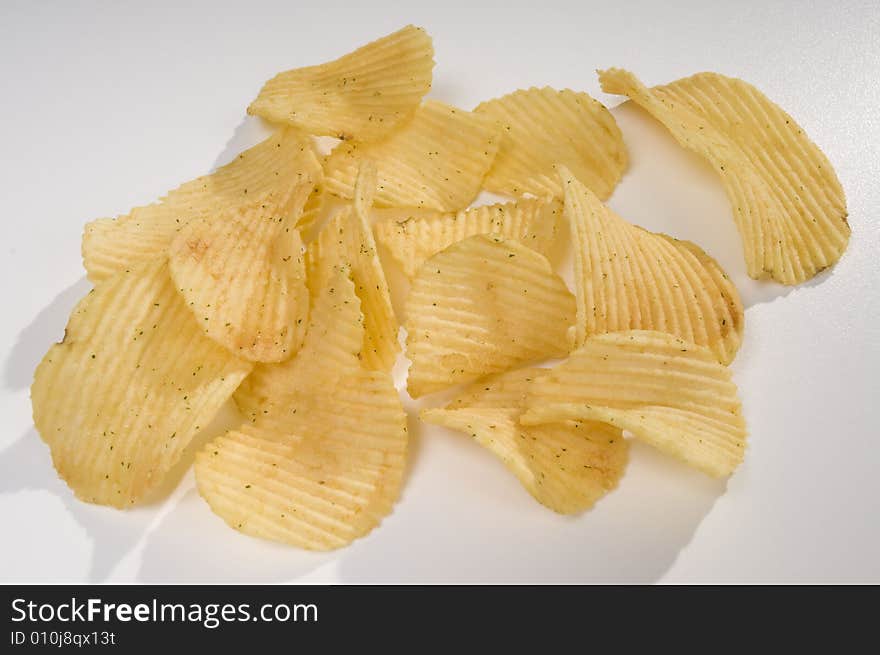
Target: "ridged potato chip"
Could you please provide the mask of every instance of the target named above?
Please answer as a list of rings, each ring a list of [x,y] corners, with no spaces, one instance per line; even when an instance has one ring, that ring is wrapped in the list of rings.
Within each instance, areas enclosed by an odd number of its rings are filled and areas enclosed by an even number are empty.
[[[575,318],[575,301],[562,280],[555,274],[546,258],[517,241],[494,235],[477,235],[454,244],[427,260],[414,279],[406,303],[407,355],[412,362],[407,384],[410,395],[415,398],[456,384],[470,382],[485,375],[503,371],[525,362],[544,358],[562,356],[568,352],[570,343],[567,333]]]
[[[783,284],[791,285],[803,282],[837,262],[846,248],[850,234],[844,193],[833,168],[826,157],[791,117],[754,87],[744,81],[714,73],[702,73],[662,86],[647,89],[631,72],[614,68],[598,73],[603,90],[609,93],[627,95],[665,125],[680,144],[706,158],[719,174],[731,204],[743,244],[748,274],[755,279],[769,277]]]
[[[517,91],[480,104],[473,112],[491,117],[502,127],[502,138],[498,153],[483,183],[483,188],[496,193],[518,196],[528,192],[538,196],[561,196],[563,192],[556,170],[557,165],[565,165],[603,200],[610,196],[627,166],[627,151],[620,131],[613,116],[602,104],[585,93],[543,87]]]
[[[187,224],[175,237],[169,249],[169,266],[173,280],[207,336],[237,355],[250,361],[275,362],[289,358],[301,345],[307,323],[309,298],[302,241],[293,219],[266,215],[266,210],[260,205],[233,213],[228,211],[221,220],[196,219]],[[306,195],[310,192],[311,184],[304,186]]]
[[[63,341],[52,346],[36,370],[31,392],[34,422],[43,440],[49,445],[56,470],[81,500],[118,507],[130,506],[156,487],[179,459],[198,430],[207,425],[251,369],[251,364],[239,359],[203,335],[199,326],[175,288],[164,261],[154,261],[134,267],[101,283],[76,307],[69,321]]]
[[[244,405],[254,402],[250,422],[207,444],[197,455],[195,470],[199,491],[214,511],[232,527],[246,534],[315,550],[337,549],[370,532],[392,509],[401,489],[407,448],[406,416],[389,373],[363,369],[357,355],[363,341],[363,321],[354,285],[344,269],[334,276],[315,302],[307,338],[298,356],[282,364],[258,364],[244,394]]]
[[[460,392],[446,405],[446,409],[468,409],[472,408],[499,409],[525,408],[529,392],[533,381],[549,373],[549,369],[536,367],[526,367],[511,370],[483,378],[467,386]]]
[[[373,163],[367,160],[361,165],[356,190],[356,201],[349,207],[340,212],[328,222],[307,249],[308,285],[314,297],[341,268],[350,268],[362,306],[365,319],[364,341],[361,356],[366,367],[390,371],[400,350],[398,339],[399,324],[394,313],[386,279],[377,251],[368,216],[376,181],[376,172]]]
[[[635,437],[680,460],[714,477],[729,476],[743,460],[747,434],[736,387],[727,368],[720,364],[709,349],[686,342],[670,334],[650,331],[628,331],[593,336],[564,362],[533,383],[528,400],[528,410],[520,419],[525,426],[568,420],[601,421],[632,432]]]
[[[350,266],[342,265],[328,278],[327,283],[315,293],[314,306],[309,317],[305,341],[297,356],[280,363],[258,364],[234,393],[233,398],[239,410],[251,423],[268,416],[273,405],[284,405],[284,396],[291,388],[296,394],[300,384],[311,391],[313,380],[320,378],[337,383],[337,378],[356,368],[352,362],[358,362],[363,367],[361,356],[364,339],[364,318],[359,299],[353,303],[346,296],[348,287],[352,284]]]
[[[522,426],[518,421],[519,409],[468,408],[464,409],[428,409],[422,411],[421,420],[467,433],[478,443],[493,452],[518,479],[534,498],[552,510],[562,514],[574,514],[592,507],[596,501],[616,486],[626,466],[628,449],[620,430],[610,425],[585,421],[555,423],[536,426]]]
[[[633,329],[655,330],[672,333],[690,342],[709,347],[721,362],[727,364],[733,360],[741,342],[744,320],[743,308],[738,291],[718,264],[695,244],[648,231],[627,222],[607,207],[566,169],[562,168],[561,175],[565,188],[565,214],[570,226],[575,255],[575,283],[578,311],[575,346],[583,345],[591,335]]]
[[[378,220],[373,227],[378,242],[385,246],[407,276],[413,277],[427,259],[452,244],[474,235],[492,233],[518,240],[547,257],[555,239],[562,208],[559,202],[551,199],[521,198],[516,201],[475,207],[454,213],[443,213],[430,210],[402,209],[373,210],[373,218]]]
[[[410,25],[394,33],[372,42],[330,63],[291,70],[278,74],[266,83],[248,109],[248,113],[261,116],[273,122],[289,123],[310,134],[366,141],[376,140],[414,113],[422,98],[431,87],[434,51],[431,38],[424,29]]]
[[[170,192],[156,204],[135,208],[128,214],[112,219],[99,219],[86,224],[82,245],[83,262],[90,280],[96,282],[143,262],[165,255],[176,234],[192,219],[199,218],[210,220],[246,205],[265,204],[268,215],[285,215],[292,210],[291,197],[303,168],[310,168],[309,159],[314,159],[313,145],[309,139],[291,129],[279,131],[259,144],[243,152],[234,160],[211,174],[188,182]]]
[[[414,117],[400,126],[383,140],[366,144],[354,141],[345,141],[336,146],[325,161],[325,184],[328,191],[344,198],[353,198],[354,186],[360,162],[367,158],[375,161],[378,168],[378,189],[375,196],[376,206],[399,207],[413,207],[446,211],[455,211],[466,207],[477,195],[484,177],[496,154],[500,133],[491,119],[428,99],[416,112]]]
[[[616,486],[625,469],[628,458],[628,446],[620,429],[609,424],[586,421],[567,421],[537,426],[523,426],[519,421],[533,381],[548,373],[548,369],[525,368],[511,371],[476,382],[466,388],[443,409],[424,409],[420,415],[423,421],[465,432],[496,455],[517,477],[534,498],[557,513],[570,514],[588,509],[600,498]]]
[[[296,227],[302,235],[308,232],[316,225],[323,215],[326,196],[321,186],[316,186],[306,201],[296,223]]]

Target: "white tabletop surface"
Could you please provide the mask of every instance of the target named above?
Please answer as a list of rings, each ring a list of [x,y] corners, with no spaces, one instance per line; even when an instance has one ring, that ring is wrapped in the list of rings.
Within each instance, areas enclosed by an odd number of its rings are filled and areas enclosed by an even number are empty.
[[[0,5],[0,166],[3,303],[0,324],[0,526],[0,582],[294,582],[675,582],[880,581],[880,307],[880,166],[880,41],[880,10],[874,2],[522,2],[264,2],[146,3],[4,2]],[[337,553],[315,554],[249,539],[227,528],[199,498],[189,472],[164,502],[126,512],[81,504],[54,474],[47,450],[32,427],[28,389],[34,367],[50,344],[61,337],[68,313],[88,288],[80,261],[80,235],[85,220],[124,212],[227,160],[263,134],[260,124],[245,120],[244,108],[266,78],[282,69],[325,61],[411,22],[426,27],[434,38],[437,63],[431,95],[466,108],[517,88],[545,84],[587,91],[612,107],[621,100],[600,93],[594,68],[625,66],[653,85],[705,69],[748,79],[792,114],[832,161],[846,191],[853,233],[849,249],[836,267],[796,289],[746,279],[739,242],[721,185],[706,164],[684,151],[648,116],[630,105],[614,108],[633,162],[610,204],[632,222],[696,241],[718,259],[740,286],[746,308],[745,343],[733,367],[751,433],[746,462],[728,482],[713,481],[636,444],[622,485],[588,514],[558,517],[534,502],[495,458],[462,435],[437,428],[414,428],[412,459],[402,498],[391,516],[370,536]]]

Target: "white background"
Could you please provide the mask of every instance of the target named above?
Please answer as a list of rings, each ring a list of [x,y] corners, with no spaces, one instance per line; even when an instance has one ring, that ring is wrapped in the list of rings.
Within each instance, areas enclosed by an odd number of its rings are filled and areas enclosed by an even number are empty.
[[[257,582],[558,581],[665,582],[880,581],[880,431],[878,425],[880,236],[878,232],[880,120],[880,12],[875,3],[669,2],[455,2],[299,2],[175,3],[164,10],[151,3],[0,2],[0,188],[2,192],[2,265],[0,488],[0,581],[244,581]],[[736,233],[721,185],[706,164],[681,150],[647,115],[629,105],[615,108],[633,162],[610,204],[632,222],[694,240],[717,258],[740,286],[746,307],[746,340],[734,367],[751,433],[747,461],[727,483],[714,481],[636,445],[620,488],[590,512],[576,518],[556,516],[534,502],[497,460],[460,434],[414,426],[412,461],[402,498],[393,514],[372,535],[337,553],[315,554],[253,540],[228,529],[197,496],[189,473],[164,502],[124,513],[79,503],[54,475],[47,450],[32,428],[28,391],[33,369],[51,342],[61,337],[69,310],[87,289],[78,252],[82,225],[88,219],[122,213],[221,163],[261,136],[259,124],[244,121],[244,108],[265,79],[279,70],[328,60],[410,22],[425,26],[434,37],[437,64],[431,96],[468,108],[485,99],[535,84],[586,90],[612,107],[620,100],[600,93],[593,69],[615,65],[629,68],[651,85],[702,70],[718,71],[753,82],[793,115],[831,159],[847,193],[853,236],[840,264],[808,284],[792,289],[747,280]]]

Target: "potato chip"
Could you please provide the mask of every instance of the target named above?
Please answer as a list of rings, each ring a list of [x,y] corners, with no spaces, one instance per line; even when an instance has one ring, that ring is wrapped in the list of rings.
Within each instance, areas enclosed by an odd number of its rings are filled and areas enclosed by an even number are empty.
[[[554,511],[565,514],[576,513],[587,509],[615,486],[622,475],[628,459],[628,446],[620,429],[607,424],[587,421],[565,422],[535,426],[523,426],[519,422],[532,382],[549,373],[548,369],[524,368],[507,372],[475,382],[466,388],[443,409],[425,409],[420,415],[424,421],[465,432],[500,458],[537,500]]]
[[[413,277],[427,259],[452,244],[474,235],[492,233],[518,240],[543,255],[548,255],[556,236],[562,204],[552,199],[522,198],[516,201],[475,207],[454,213],[443,213],[430,210],[402,209],[373,210],[373,218],[378,220],[373,227],[378,242],[385,246],[407,276]]]
[[[484,188],[495,193],[518,196],[528,192],[538,196],[562,196],[563,191],[556,173],[557,164],[565,165],[603,200],[610,196],[627,166],[627,152],[621,133],[612,115],[602,104],[585,93],[543,87],[517,91],[480,104],[473,112],[491,117],[501,126],[503,135],[497,155],[483,183]]]
[[[632,73],[619,69],[610,69],[599,73],[603,91],[627,95],[665,125],[680,144],[706,158],[719,174],[731,203],[735,219],[742,238],[748,274],[757,279],[768,277],[787,285],[802,283],[835,263],[846,249],[850,233],[844,193],[833,169],[826,157],[787,113],[746,82],[714,73],[702,73],[661,86],[648,89]]]
[[[520,363],[567,354],[570,343],[567,333],[575,317],[575,301],[562,280],[555,274],[546,258],[518,242],[495,235],[477,235],[454,244],[427,260],[414,279],[406,303],[407,355],[412,361],[407,384],[410,395],[416,397],[508,369]]]
[[[233,213],[227,213],[222,220],[194,219],[177,234],[170,247],[169,262],[172,278],[207,336],[237,355],[250,361],[277,362],[290,357],[301,345],[307,323],[309,299],[302,242],[291,218],[266,215],[266,209],[260,205]],[[311,184],[303,186],[305,197],[311,190]]]
[[[467,386],[446,405],[446,409],[469,409],[473,408],[488,409],[511,409],[516,408],[523,409],[526,405],[526,401],[533,382],[537,379],[548,374],[550,368],[526,367],[511,370],[483,378]]]
[[[562,514],[574,514],[592,507],[596,501],[616,486],[626,466],[628,449],[619,429],[602,423],[578,422],[563,422],[530,427],[520,425],[517,419],[518,409],[469,408],[465,409],[428,409],[422,411],[421,420],[467,433],[478,443],[493,452],[518,479],[534,498],[552,510]]]
[[[313,170],[315,157],[311,141],[292,129],[280,130],[256,146],[243,152],[234,160],[211,174],[188,182],[170,192],[158,203],[133,209],[129,214],[112,219],[98,219],[87,224],[83,235],[82,250],[84,264],[90,281],[96,282],[143,262],[165,255],[173,238],[193,218],[213,219],[242,206],[260,203],[266,205],[268,215],[285,215],[295,209],[291,204],[293,191],[301,180],[303,170]]]
[[[204,336],[172,282],[165,262],[155,261],[138,266],[98,284],[73,312],[63,341],[52,346],[36,370],[31,393],[35,426],[50,448],[56,470],[81,500],[123,508],[135,503],[158,484],[181,457],[194,435],[208,424],[251,369],[251,364],[239,359]]]
[[[368,158],[363,158],[360,163],[354,191],[354,195],[352,200],[355,211],[362,217],[365,223],[369,225],[369,217],[373,204],[377,189],[378,179],[378,173],[376,165],[374,161]]]
[[[724,364],[732,362],[741,343],[744,319],[743,309],[737,289],[715,261],[694,244],[647,231],[629,223],[615,214],[566,169],[561,168],[561,177],[565,185],[565,213],[570,225],[575,254],[575,281],[578,310],[576,345],[582,345],[591,335],[633,329],[657,330],[672,333],[690,342],[709,347]]]
[[[344,269],[332,279],[316,301],[304,346],[295,358],[277,365],[261,364],[256,367],[244,402],[259,401],[251,413],[252,422],[209,443],[197,456],[195,469],[199,491],[214,511],[232,527],[247,534],[315,550],[337,549],[370,532],[392,509],[401,489],[407,446],[406,417],[389,372],[365,370],[356,356],[364,337],[358,297]],[[253,393],[255,388],[267,392],[265,398]]]
[[[374,165],[368,160],[361,166],[356,193],[357,199],[353,205],[340,212],[326,224],[313,242],[308,245],[307,255],[308,285],[314,297],[341,268],[349,267],[361,302],[365,318],[364,342],[361,354],[364,364],[369,368],[391,371],[400,348],[398,338],[399,325],[394,313],[386,280],[366,213],[371,205],[376,173]]]
[[[291,70],[278,74],[266,83],[248,109],[248,113],[261,116],[273,122],[289,123],[310,134],[368,141],[379,138],[413,114],[431,86],[434,52],[431,38],[424,29],[410,25],[358,49],[330,63]]]
[[[601,421],[632,432],[635,437],[714,477],[729,476],[743,460],[747,434],[736,387],[727,368],[720,364],[712,351],[669,334],[649,331],[626,331],[593,336],[564,362],[533,383],[528,400],[529,410],[521,416],[521,424],[532,425],[569,420]]]
[[[320,221],[324,213],[326,194],[321,186],[316,186],[311,193],[305,203],[296,224],[296,227],[302,235],[308,232]]]
[[[355,361],[363,367],[361,356],[364,339],[364,321],[360,301],[352,302],[344,295],[351,283],[349,266],[342,265],[327,279],[327,284],[315,293],[314,306],[309,317],[305,341],[297,356],[280,363],[258,364],[235,392],[233,398],[241,413],[252,423],[268,415],[273,404],[284,404],[283,396],[290,387],[297,391],[296,383],[300,383],[309,391],[314,380],[320,378],[329,380],[344,375],[356,368]]]
[[[419,108],[412,119],[403,124],[383,140],[368,144],[352,141],[342,142],[331,152],[325,163],[325,183],[328,191],[344,198],[352,198],[359,164],[364,159],[373,159],[378,167],[378,187],[375,198],[376,206],[409,207],[454,211],[464,208],[477,196],[483,179],[497,151],[499,132],[491,119],[429,99]]]

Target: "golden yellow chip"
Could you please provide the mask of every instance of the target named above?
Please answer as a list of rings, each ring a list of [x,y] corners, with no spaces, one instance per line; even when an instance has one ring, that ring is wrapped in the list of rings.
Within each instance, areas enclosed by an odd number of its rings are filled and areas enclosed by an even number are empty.
[[[457,384],[470,382],[482,376],[506,370],[524,362],[567,354],[570,343],[567,333],[574,320],[576,302],[562,280],[555,274],[546,258],[518,242],[495,235],[477,235],[454,244],[427,260],[414,279],[406,304],[407,355],[412,362],[407,383],[410,396],[417,397]]]
[[[90,280],[96,282],[145,261],[165,255],[174,236],[193,218],[213,219],[236,208],[257,203],[266,205],[268,215],[285,215],[295,209],[291,204],[293,192],[300,181],[303,170],[313,170],[315,157],[311,141],[290,128],[278,132],[254,147],[241,153],[236,159],[211,174],[188,182],[170,192],[158,203],[133,209],[129,214],[112,219],[99,219],[86,224],[82,245],[83,262]]]
[[[626,466],[628,449],[619,429],[602,423],[580,422],[564,422],[535,426],[523,426],[517,421],[519,409],[471,408],[467,409],[428,409],[421,412],[421,420],[467,433],[478,443],[493,452],[518,479],[534,498],[552,510],[564,514],[574,514],[592,507],[596,501],[616,486]]]
[[[301,345],[307,323],[309,299],[302,242],[298,230],[292,227],[294,219],[267,215],[260,205],[224,215],[221,221],[197,218],[186,225],[173,240],[169,252],[169,265],[173,280],[207,336],[237,355],[251,361],[276,362],[289,358]],[[305,195],[311,191],[309,185],[304,187]]]
[[[549,373],[549,369],[522,368],[483,379],[468,386],[443,409],[422,410],[421,418],[425,421],[465,432],[499,457],[538,501],[557,512],[567,514],[579,512],[589,508],[602,496],[615,487],[625,468],[628,456],[628,446],[620,429],[608,424],[588,421],[566,422],[536,426],[521,426],[519,419],[534,381]]]
[[[257,97],[248,108],[248,113],[261,116],[273,122],[290,123],[310,134],[366,141],[375,140],[412,115],[431,86],[434,52],[431,38],[424,29],[410,25],[400,30],[370,43],[330,63],[291,70],[278,74],[265,84]]]
[[[378,179],[378,174],[377,167],[374,161],[368,158],[363,158],[360,163],[355,185],[354,190],[354,194],[352,202],[355,210],[369,226],[369,218],[377,189]]]
[[[399,127],[383,140],[374,143],[342,142],[330,154],[325,163],[325,182],[327,191],[345,198],[353,198],[354,186],[360,162],[365,159],[373,159],[378,167],[378,188],[374,199],[377,206],[400,207],[414,207],[454,212],[465,207],[477,196],[484,177],[492,162],[498,147],[499,131],[491,119],[429,99],[416,112],[414,117]]]
[[[339,548],[368,533],[390,512],[400,492],[405,464],[407,441],[406,417],[389,372],[365,370],[356,356],[363,341],[363,322],[353,284],[344,270],[334,276],[315,302],[305,343],[296,357],[282,364],[259,364],[245,386],[242,405],[250,408],[251,422],[209,443],[197,456],[195,469],[199,491],[215,512],[234,528],[247,534],[316,550]]]
[[[399,325],[393,309],[387,284],[367,215],[376,178],[374,165],[368,159],[361,168],[358,180],[357,201],[340,212],[326,224],[313,242],[308,245],[307,255],[308,285],[314,297],[341,268],[350,268],[363,309],[365,320],[364,341],[361,356],[366,367],[390,371],[400,349],[398,338]]]
[[[35,426],[50,448],[56,470],[81,500],[123,508],[136,502],[163,480],[200,428],[207,425],[251,369],[251,364],[239,359],[204,336],[172,282],[164,262],[154,260],[101,282],[74,310],[61,343],[53,345],[36,370],[31,393]]]
[[[665,125],[680,144],[706,158],[719,174],[731,204],[743,244],[748,274],[757,279],[768,277],[787,285],[803,282],[835,263],[846,249],[850,233],[844,192],[828,159],[788,114],[747,82],[714,73],[702,73],[661,86],[648,89],[632,73],[619,69],[610,69],[599,73],[603,91],[627,95]]]
[[[575,254],[575,282],[578,307],[576,346],[582,345],[591,335],[633,329],[657,330],[672,333],[690,342],[709,347],[724,364],[732,362],[741,343],[744,319],[743,309],[737,289],[715,261],[694,244],[647,231],[629,223],[615,214],[566,169],[561,168],[561,178],[565,185],[565,213],[570,225]]]
[[[402,209],[373,210],[373,218],[378,220],[373,227],[378,242],[385,246],[407,276],[413,277],[427,259],[452,244],[474,235],[492,233],[518,240],[543,255],[548,255],[556,236],[562,204],[552,199],[522,198],[513,202],[475,207],[455,213],[443,213],[430,210]]]
[[[564,362],[533,383],[528,400],[529,410],[521,416],[521,424],[531,425],[570,420],[601,421],[632,432],[635,437],[680,460],[715,477],[730,475],[743,460],[747,434],[736,387],[727,368],[720,364],[710,349],[685,342],[670,334],[648,331],[628,331],[593,336]]]
[[[319,378],[338,382],[333,378],[348,375],[358,361],[363,368],[361,357],[364,339],[364,320],[359,299],[353,303],[345,296],[351,283],[349,266],[341,266],[328,280],[327,284],[316,292],[303,347],[296,356],[281,363],[258,364],[235,392],[233,397],[241,413],[252,423],[269,415],[271,405],[284,403],[283,397],[291,387],[296,393],[298,383],[305,389],[312,389],[313,380]]]
[[[611,113],[600,103],[585,93],[543,87],[517,91],[480,104],[473,112],[491,117],[502,127],[502,140],[496,157],[483,184],[484,189],[497,193],[518,196],[528,192],[538,196],[550,195],[560,198],[563,192],[556,170],[557,164],[567,166],[603,200],[610,196],[627,166],[627,152],[621,133]]]
[[[483,378],[467,386],[446,405],[446,409],[469,409],[473,408],[488,409],[509,409],[516,408],[523,409],[526,405],[526,401],[533,382],[537,379],[549,373],[549,368],[526,367],[507,371]]]
[[[316,186],[311,193],[305,203],[296,224],[296,228],[303,234],[309,232],[321,219],[324,212],[326,196],[322,187]]]

